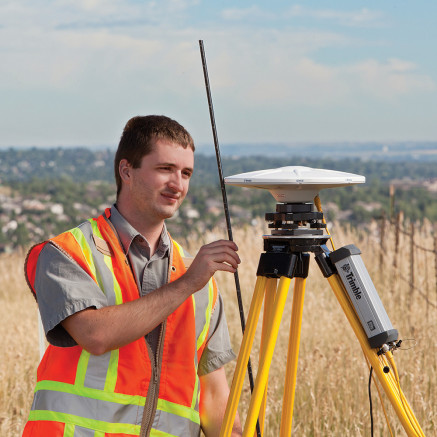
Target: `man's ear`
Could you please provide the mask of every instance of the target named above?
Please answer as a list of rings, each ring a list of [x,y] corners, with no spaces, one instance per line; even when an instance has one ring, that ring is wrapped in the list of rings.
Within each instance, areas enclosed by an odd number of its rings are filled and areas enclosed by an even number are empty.
[[[126,159],[122,159],[119,163],[119,172],[121,180],[126,183],[129,183],[131,175],[131,171],[132,167],[130,163]]]

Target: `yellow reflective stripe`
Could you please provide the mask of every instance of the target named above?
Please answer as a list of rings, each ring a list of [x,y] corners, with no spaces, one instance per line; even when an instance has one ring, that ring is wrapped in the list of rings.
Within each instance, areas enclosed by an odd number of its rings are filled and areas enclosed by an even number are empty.
[[[197,350],[199,350],[205,340],[207,333],[209,329],[209,324],[211,316],[213,300],[214,289],[213,286],[213,282],[212,277],[209,281],[208,286],[209,301],[205,311],[205,324],[201,333],[197,341]]]
[[[118,305],[122,303],[123,303],[121,288],[118,282],[112,267],[112,260],[110,256],[106,255],[104,255],[104,261],[106,265],[112,274],[113,278],[114,288],[114,292],[116,299],[116,304]],[[94,234],[98,237],[103,239],[103,237],[99,229],[96,221],[92,219],[88,220],[90,221],[92,228]]]
[[[191,408],[168,401],[162,399],[158,399],[157,408],[168,413],[172,414],[188,419],[197,424],[200,424],[200,417],[199,413]]]
[[[79,228],[74,228],[69,231],[73,236],[74,237],[81,248],[83,253],[92,272],[95,278],[99,281],[97,277],[96,271],[94,263],[92,259],[92,254],[91,249],[84,235]],[[99,285],[101,286],[100,282]]]
[[[152,428],[150,432],[150,437],[179,437],[172,434],[171,434],[158,430]]]
[[[179,253],[181,257],[184,257],[185,256],[183,248],[174,240],[172,240],[174,245],[175,245],[178,250]]]
[[[63,437],[74,437],[75,425],[70,423],[69,423],[65,425]]]
[[[113,277],[114,291],[115,297],[115,301],[116,305],[119,305],[123,303],[121,288],[112,269],[112,262],[110,257],[108,256],[104,256],[104,260],[107,267],[111,270]]]
[[[119,350],[120,349],[116,349],[111,351],[110,359],[105,383],[104,390],[110,392],[114,392],[117,380],[118,372]]]
[[[129,395],[120,393],[108,392],[87,387],[80,387],[71,384],[55,381],[44,380],[36,383],[35,392],[42,390],[48,390],[68,393],[93,399],[112,402],[124,405],[137,405],[144,406],[146,399],[145,397],[138,395]]]
[[[195,301],[194,294],[191,295],[192,300],[194,315],[195,318],[196,310],[196,305]]]
[[[118,423],[111,423],[90,419],[68,414],[42,410],[32,410],[29,415],[29,421],[36,421],[40,420],[53,421],[64,423],[72,424],[86,428],[105,432],[106,433],[122,433],[132,435],[139,435],[141,427],[137,425]]]
[[[87,368],[90,356],[90,353],[83,349],[80,356],[78,363],[76,372],[75,385],[82,387],[84,386],[84,383],[86,375]]]
[[[94,436],[95,437],[105,437],[106,433],[102,431],[95,431]]]
[[[193,409],[195,408],[198,396],[197,396],[198,394],[199,378],[196,371],[196,380],[193,395],[191,406],[192,410]]]

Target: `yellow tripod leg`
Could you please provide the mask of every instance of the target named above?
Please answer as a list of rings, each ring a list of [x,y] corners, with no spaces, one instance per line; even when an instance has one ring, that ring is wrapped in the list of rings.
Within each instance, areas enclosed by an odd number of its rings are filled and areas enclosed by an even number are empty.
[[[296,278],[294,288],[292,309],[289,342],[287,357],[287,364],[284,389],[283,403],[281,420],[280,437],[288,437],[291,435],[294,404],[297,372],[302,319],[306,278]]]
[[[401,399],[401,401],[404,406],[404,408],[412,425],[415,430],[417,435],[423,436],[424,434],[420,427],[418,422],[401,389],[400,384],[399,377],[395,362],[391,351],[388,351],[384,357],[388,362],[392,370],[391,374],[394,380]]]
[[[232,429],[236,415],[239,401],[241,394],[245,373],[249,359],[259,317],[263,301],[267,278],[258,276],[256,282],[254,291],[241,346],[231,387],[228,401],[223,421],[220,432],[220,437],[230,437]]]
[[[353,329],[356,336],[363,350],[375,372],[381,385],[390,401],[404,429],[409,437],[419,437],[424,435],[408,403],[394,383],[393,382],[393,375],[384,373],[384,368],[375,349],[371,349],[368,343],[367,336],[349,300],[347,292],[337,273],[328,278],[329,283]]]
[[[264,304],[264,308],[262,330],[261,337],[260,354],[259,363],[261,363],[265,354],[267,341],[269,334],[268,330],[273,316],[274,305],[275,297],[276,297],[277,281],[276,279],[268,279],[267,284],[265,297]],[[261,433],[261,435],[263,434],[265,419],[265,414],[267,402],[267,391],[268,381],[264,391],[263,399],[261,405],[258,419]],[[255,437],[257,433],[255,431],[254,435]]]
[[[256,423],[259,413],[262,400],[268,377],[269,370],[273,355],[275,345],[279,330],[279,326],[284,308],[287,295],[291,280],[291,278],[281,277],[279,283],[273,310],[272,319],[269,324],[269,334],[264,355],[258,371],[246,421],[243,433],[243,437],[251,437],[255,430]]]

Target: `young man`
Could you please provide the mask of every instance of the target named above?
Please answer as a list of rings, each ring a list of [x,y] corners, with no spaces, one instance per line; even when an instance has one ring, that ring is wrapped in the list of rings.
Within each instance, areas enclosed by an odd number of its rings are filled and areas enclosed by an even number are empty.
[[[207,437],[218,436],[229,392],[223,366],[233,358],[221,299],[212,275],[217,271],[235,272],[240,261],[235,243],[225,240],[216,241],[202,247],[194,259],[187,261],[183,250],[168,234],[164,221],[175,213],[186,196],[194,164],[194,143],[188,132],[175,121],[163,116],[147,116],[130,119],[123,132],[114,162],[117,191],[117,202],[102,215],[31,249],[26,262],[26,276],[38,302],[49,346],[39,366],[34,401],[23,436],[116,437],[137,435],[146,436],[199,436],[201,427]],[[238,417],[232,435],[242,435]]]

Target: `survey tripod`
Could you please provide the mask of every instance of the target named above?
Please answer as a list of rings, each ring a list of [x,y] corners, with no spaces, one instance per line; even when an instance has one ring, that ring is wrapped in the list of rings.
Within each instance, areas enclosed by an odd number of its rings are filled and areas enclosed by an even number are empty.
[[[243,436],[253,437],[258,419],[262,431],[265,418],[267,380],[286,299],[292,278],[295,278],[294,286],[280,432],[280,437],[291,436],[302,316],[306,281],[312,252],[323,275],[328,281],[346,316],[362,348],[367,360],[393,407],[408,436],[425,436],[400,387],[399,379],[392,352],[399,347],[398,332],[392,326],[361,258],[359,249],[351,245],[330,252],[326,244],[330,238],[317,196],[317,211],[313,203],[277,203],[276,212],[265,214],[272,234],[264,236],[264,252],[260,256],[255,287],[239,354],[220,436],[230,437],[242,389],[245,371],[253,344],[261,309],[264,304],[259,366],[244,427]]]

